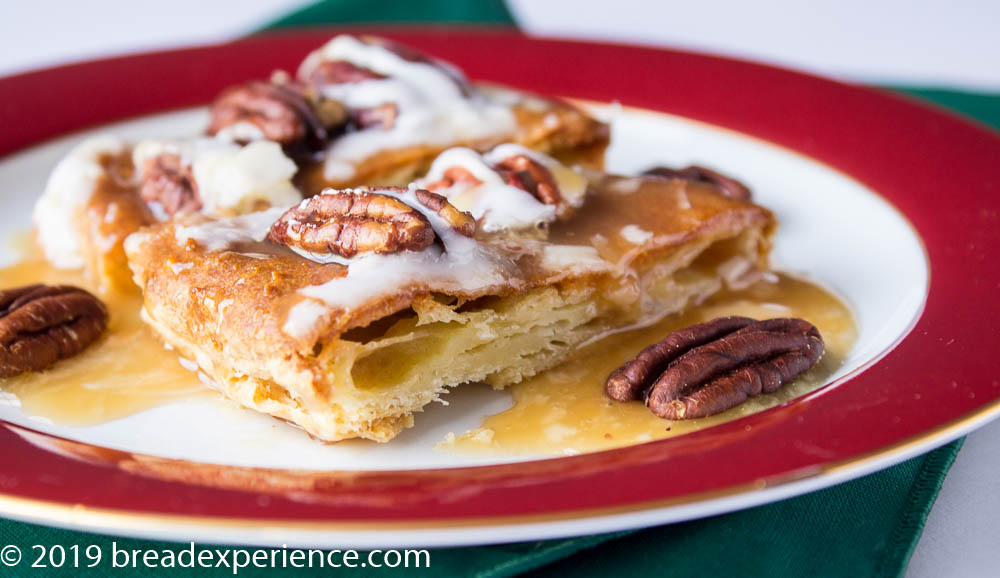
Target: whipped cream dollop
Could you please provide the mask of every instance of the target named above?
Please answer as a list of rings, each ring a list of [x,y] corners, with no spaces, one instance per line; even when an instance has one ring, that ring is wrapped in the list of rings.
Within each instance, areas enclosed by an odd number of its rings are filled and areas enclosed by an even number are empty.
[[[351,110],[366,109],[391,104],[397,106],[397,114],[391,128],[371,127],[340,136],[331,143],[327,151],[325,174],[329,179],[346,179],[355,175],[355,164],[379,152],[424,144],[441,145],[512,135],[518,126],[508,103],[495,101],[482,92],[466,84],[460,71],[445,62],[407,60],[381,44],[363,41],[350,35],[339,35],[309,55],[303,62],[298,73],[299,79],[307,79],[315,68],[325,61],[344,61],[386,77],[354,82],[324,85],[320,89],[323,96],[340,101]]]
[[[417,186],[425,186],[442,180],[448,170],[456,167],[465,169],[481,183],[457,182],[452,186],[435,190],[461,210],[470,212],[477,220],[483,231],[492,232],[538,227],[555,220],[557,216],[557,207],[543,203],[530,193],[514,186],[508,185],[503,178],[493,167],[511,157],[524,155],[544,166],[552,174],[563,200],[571,207],[579,207],[584,201],[588,182],[582,175],[563,165],[553,158],[516,144],[501,144],[485,154],[481,154],[469,148],[457,147],[445,151],[435,159],[426,177],[417,182]]]
[[[257,204],[262,202],[272,206],[289,206],[301,200],[301,193],[291,184],[298,167],[284,153],[277,143],[261,140],[242,146],[222,139],[206,137],[182,140],[149,140],[140,142],[133,151],[133,161],[140,175],[146,161],[164,153],[177,154],[184,165],[190,166],[203,207],[202,211],[208,213],[228,212],[243,213],[253,210]]]
[[[99,135],[85,140],[76,146],[58,163],[48,179],[44,192],[36,203],[33,212],[33,220],[37,233],[37,239],[46,257],[55,267],[63,269],[77,269],[84,267],[84,257],[81,251],[83,246],[80,214],[86,207],[93,195],[98,181],[106,173],[100,159],[107,155],[119,155],[127,148],[120,139],[110,135]]]

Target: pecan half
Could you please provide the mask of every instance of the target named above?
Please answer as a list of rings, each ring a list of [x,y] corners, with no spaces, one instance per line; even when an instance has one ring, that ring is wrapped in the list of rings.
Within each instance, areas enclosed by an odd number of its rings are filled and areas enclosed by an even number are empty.
[[[144,162],[140,191],[141,198],[148,203],[154,202],[159,203],[168,215],[173,215],[179,212],[193,212],[201,209],[202,204],[198,191],[198,187],[189,166],[184,165],[179,155],[168,153],[163,153]]]
[[[458,69],[453,66],[398,42],[380,37],[363,37],[363,41],[368,44],[379,45],[404,60],[410,62],[427,64],[436,67],[447,75],[456,85],[464,96],[469,96],[471,91],[467,81]]]
[[[750,201],[752,197],[751,190],[741,182],[716,171],[696,165],[692,165],[681,169],[673,169],[661,166],[649,169],[643,173],[644,175],[661,177],[671,179],[678,179],[711,184],[716,186],[724,196],[740,200]]]
[[[453,166],[443,171],[441,179],[432,183],[425,185],[425,189],[433,191],[449,188],[458,183],[468,184],[470,186],[478,186],[483,182],[465,168],[460,166]]]
[[[273,242],[319,254],[335,254],[349,259],[360,253],[388,254],[406,250],[420,251],[432,244],[436,237],[432,226],[424,215],[397,198],[376,192],[382,190],[402,191],[402,189],[381,188],[365,190],[329,192],[316,196],[284,213],[270,228],[268,239]]]
[[[356,109],[351,112],[350,116],[353,126],[359,130],[376,127],[388,130],[392,128],[398,115],[398,106],[393,103],[387,103],[375,107]]]
[[[434,211],[454,229],[461,234],[470,238],[474,237],[476,229],[476,219],[469,213],[461,211],[447,201],[445,197],[436,193],[421,189],[414,191],[418,201],[426,207]]]
[[[650,383],[666,370],[668,365],[683,354],[695,347],[706,344],[756,322],[751,318],[731,316],[718,318],[711,321],[691,326],[672,332],[662,340],[643,349],[635,358],[612,373],[607,379],[605,389],[608,396],[619,401],[642,400]]]
[[[526,155],[515,155],[500,162],[494,168],[509,185],[519,188],[534,195],[542,203],[552,205],[559,205],[562,199],[555,180],[552,174],[545,166]]]
[[[43,370],[58,361],[76,355],[96,340],[106,328],[108,319],[107,309],[99,299],[82,289],[70,286],[29,285],[22,287],[0,290],[0,377],[11,377],[26,372]]]
[[[335,102],[330,99],[324,99],[319,96],[324,86],[355,83],[367,80],[380,80],[386,77],[369,69],[360,67],[348,61],[321,61],[308,75],[306,82],[310,88],[310,98],[314,103]],[[399,111],[396,103],[388,103],[377,106],[355,109],[348,112],[344,109],[352,129],[361,130],[374,127],[380,127],[387,130],[392,128]]]
[[[354,83],[369,80],[385,79],[385,76],[366,68],[361,67],[349,62],[337,60],[338,61],[323,61],[318,63],[310,72],[306,80],[310,85],[317,87],[337,84]]]
[[[248,122],[257,127],[266,138],[288,147],[302,145],[311,150],[320,150],[325,146],[328,136],[327,127],[314,110],[307,99],[297,87],[260,81],[253,81],[224,90],[211,106],[211,120],[208,133],[213,136],[223,129],[240,122]]]
[[[750,397],[772,392],[818,363],[824,351],[823,339],[814,325],[800,319],[772,319],[758,322],[742,317],[724,317],[676,331],[644,351],[610,375],[604,388],[610,397],[620,401],[644,398],[654,414],[667,419],[682,419],[704,417],[735,407]]]

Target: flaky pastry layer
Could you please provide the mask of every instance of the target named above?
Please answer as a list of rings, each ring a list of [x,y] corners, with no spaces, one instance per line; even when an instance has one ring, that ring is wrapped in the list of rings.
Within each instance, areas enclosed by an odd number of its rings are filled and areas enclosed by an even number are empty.
[[[500,389],[559,364],[583,344],[631,326],[648,324],[700,301],[724,286],[766,269],[774,218],[767,210],[750,203],[725,198],[708,185],[639,178],[593,177],[591,192],[581,210],[568,222],[554,224],[546,239],[509,247],[509,241],[481,240],[484,245],[508,255],[511,264],[502,283],[470,291],[446,291],[417,285],[380,293],[346,307],[317,301],[315,289],[345,278],[347,266],[316,263],[283,248],[256,241],[217,246],[191,234],[191,227],[213,226],[213,220],[160,225],[133,237],[127,247],[135,279],[145,294],[145,320],[184,357],[194,360],[225,394],[245,406],[294,423],[323,441],[360,437],[385,442],[413,423],[413,414],[458,384],[484,381]],[[308,323],[301,323],[302,312],[316,309]]]

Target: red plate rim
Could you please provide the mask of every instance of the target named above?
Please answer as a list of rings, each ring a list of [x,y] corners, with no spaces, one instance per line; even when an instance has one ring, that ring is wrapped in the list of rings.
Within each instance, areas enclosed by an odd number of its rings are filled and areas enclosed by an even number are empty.
[[[675,438],[610,451],[515,464],[431,470],[368,472],[306,472],[213,466],[145,457],[49,438],[88,460],[61,457],[26,441],[34,434],[18,428],[0,429],[6,459],[0,461],[0,512],[52,520],[68,509],[216,523],[292,522],[353,527],[504,523],[633,510],[703,500],[797,480],[903,448],[934,436],[939,444],[1000,409],[1000,363],[994,351],[1000,326],[1000,262],[989,258],[999,239],[1000,139],[996,133],[963,118],[910,99],[759,64],[679,51],[530,38],[512,30],[363,29],[393,38],[458,64],[474,79],[489,80],[535,91],[662,111],[725,127],[783,146],[836,168],[878,192],[911,221],[924,243],[933,276],[925,308],[910,334],[881,360],[824,391],[727,424]],[[134,116],[206,103],[225,86],[293,66],[338,29],[311,29],[258,36],[228,44],[100,60],[0,78],[0,156],[71,131]]]

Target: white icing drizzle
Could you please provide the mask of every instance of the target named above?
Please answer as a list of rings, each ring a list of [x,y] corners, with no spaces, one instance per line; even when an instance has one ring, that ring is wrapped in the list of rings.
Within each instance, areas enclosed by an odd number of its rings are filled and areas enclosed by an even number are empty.
[[[582,245],[545,245],[542,250],[541,263],[542,267],[548,271],[570,273],[598,272],[611,270],[613,266],[608,262],[601,258],[596,248]]]
[[[295,163],[285,156],[279,144],[269,141],[255,141],[243,147],[219,138],[195,138],[184,140],[149,140],[138,143],[133,152],[133,162],[141,174],[146,161],[161,154],[167,153],[179,155],[182,163],[191,167],[203,205],[202,211],[208,213],[231,211],[240,213],[252,210],[255,204],[262,201],[272,206],[285,206],[298,202],[302,196],[290,181],[297,170]]]
[[[460,210],[470,212],[477,220],[481,229],[487,232],[534,227],[553,221],[556,217],[556,207],[539,202],[531,193],[506,184],[481,155],[472,149],[458,147],[447,150],[435,159],[426,177],[418,182],[418,187],[441,180],[446,170],[455,167],[463,167],[483,183],[472,187],[467,183],[457,183],[450,188],[437,190]]]
[[[426,177],[417,182],[418,186],[426,185],[441,180],[448,169],[455,167],[462,167],[483,183],[471,186],[466,183],[457,183],[453,186],[437,191],[461,210],[470,212],[477,220],[484,231],[491,232],[540,226],[556,219],[556,207],[542,203],[531,194],[516,187],[508,185],[492,167],[506,159],[514,156],[525,155],[547,168],[553,176],[564,200],[572,206],[577,207],[584,201],[587,185],[585,178],[552,158],[517,144],[503,144],[482,155],[469,148],[459,147],[446,150],[435,159]]]
[[[497,146],[482,157],[490,164],[497,164],[510,157],[524,155],[534,160],[548,169],[555,180],[563,200],[573,207],[579,207],[585,199],[587,187],[587,180],[580,174],[551,157],[518,144],[512,143],[506,143]]]
[[[282,332],[294,338],[300,338],[305,336],[330,313],[330,309],[324,303],[310,299],[306,299],[299,302],[290,309],[285,322],[282,326]]]
[[[322,61],[345,61],[387,77],[325,86],[322,90],[324,96],[335,99],[353,109],[376,107],[383,104],[395,103],[399,110],[392,129],[373,127],[344,135],[333,141],[328,149],[325,170],[328,179],[349,179],[354,173],[353,165],[380,152],[423,144],[444,145],[514,134],[516,122],[509,105],[492,100],[472,87],[463,95],[461,73],[445,63],[410,62],[382,46],[363,42],[352,36],[341,34],[306,58],[299,70],[299,78],[306,78]]]
[[[100,135],[86,140],[74,147],[68,155],[59,162],[49,177],[45,190],[34,207],[33,220],[37,230],[37,237],[46,257],[55,267],[63,269],[77,269],[84,266],[84,259],[81,250],[84,245],[78,221],[79,213],[89,202],[94,192],[97,181],[105,172],[99,161],[102,156],[119,154],[126,148],[122,141],[110,135]]]
[[[199,245],[210,251],[217,251],[226,250],[236,243],[248,241],[263,241],[266,237],[271,226],[289,207],[275,207],[266,210],[237,217],[213,220],[191,225],[176,225],[174,232],[175,238],[179,245],[185,245],[189,240],[193,240]],[[130,236],[129,241],[137,235]]]
[[[458,233],[435,212],[423,206],[416,198],[413,187],[400,192],[381,190],[377,193],[395,197],[421,212],[430,222],[443,246],[435,244],[420,252],[407,251],[391,254],[365,254],[350,262],[347,275],[316,286],[304,287],[299,293],[319,300],[334,308],[350,309],[385,295],[389,295],[414,286],[420,286],[430,291],[476,293],[486,288],[503,285],[507,277],[506,272],[514,265],[509,258],[481,243]]]
[[[392,254],[362,254],[349,260],[297,251],[302,257],[321,263],[340,262],[348,265],[347,274],[318,285],[301,288],[298,293],[304,298],[290,308],[280,330],[294,338],[306,338],[336,310],[351,310],[373,301],[410,289],[451,294],[482,294],[509,284],[515,273],[516,264],[513,257],[499,245],[484,243],[460,234],[435,212],[418,202],[415,184],[402,191],[375,188],[375,192],[396,198],[419,211],[427,218],[440,241],[421,251],[403,251]],[[284,213],[285,208],[276,208],[238,217],[216,219],[188,226],[177,225],[173,234],[180,245],[192,240],[210,251],[230,251],[236,243],[264,240],[272,224]],[[600,272],[612,270],[614,266],[601,258],[596,249],[590,246],[552,245],[536,240],[522,239],[517,254],[532,253],[537,254],[539,265],[551,275],[558,277],[579,272]],[[328,190],[321,194],[360,193],[371,189],[361,188],[342,191]]]

